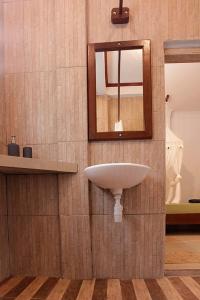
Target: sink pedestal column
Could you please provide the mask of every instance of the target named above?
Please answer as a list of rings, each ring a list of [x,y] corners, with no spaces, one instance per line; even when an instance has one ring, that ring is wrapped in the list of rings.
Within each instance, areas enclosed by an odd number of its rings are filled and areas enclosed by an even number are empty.
[[[115,201],[114,212],[114,220],[117,224],[118,223],[122,222],[123,211],[123,207],[120,202],[122,196],[123,190],[121,189],[114,189],[112,190],[111,191],[111,192]]]

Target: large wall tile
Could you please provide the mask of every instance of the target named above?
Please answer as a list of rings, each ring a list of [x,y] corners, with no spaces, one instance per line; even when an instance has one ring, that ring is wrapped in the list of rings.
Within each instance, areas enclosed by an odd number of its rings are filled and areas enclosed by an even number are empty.
[[[163,248],[164,226],[165,215],[157,215],[133,215],[125,216],[122,223],[114,223],[113,216],[92,216],[92,233],[93,265],[94,278],[121,278],[125,279],[138,278],[155,278],[163,275]]]
[[[88,183],[86,178],[84,176],[82,171],[81,174],[73,175],[67,174],[69,175],[59,175],[59,190],[60,210],[59,208],[60,214],[69,215],[77,215],[75,214],[82,215],[88,215],[89,213],[88,192]]]
[[[78,163],[78,174],[73,174],[59,175],[59,188],[60,214],[67,215],[72,215],[70,214],[79,215],[89,215],[88,186],[88,182],[86,178],[83,173],[84,168],[87,167],[88,162],[87,151],[87,146],[88,148],[87,142],[69,142],[65,143],[58,143],[59,159],[60,160],[68,161]]]
[[[3,47],[4,45],[5,65],[5,72],[9,73],[24,72],[24,43],[23,45],[24,39],[24,35],[23,30],[24,32],[23,17],[23,8],[24,0],[20,0],[16,2],[3,3],[4,21],[4,42]]]
[[[124,270],[124,256],[123,233],[123,228],[122,224],[118,223],[114,223],[114,219],[113,216],[102,216],[92,215],[92,245],[93,267],[93,274],[94,278],[123,278]]]
[[[61,240],[62,246],[61,250],[62,256],[62,275],[67,278],[74,279],[85,279],[92,278],[92,257],[91,250],[90,227],[90,223],[89,216],[61,216]]]
[[[27,72],[40,71],[51,71],[55,69],[56,53],[55,23],[55,4],[56,0],[31,0],[27,1],[24,1],[24,46],[24,52],[25,70],[23,70]]]
[[[21,0],[5,3],[3,4],[4,10],[4,42],[5,64],[5,73],[31,72],[36,71],[47,71],[55,69],[55,61],[56,57],[55,48],[55,0],[32,0],[26,1]]]
[[[56,63],[57,67],[65,67],[82,66],[86,66],[86,51],[87,47],[86,34],[86,0],[55,0],[56,22]]]
[[[200,12],[200,4],[199,0],[168,0],[168,24],[169,30],[168,35],[168,39],[196,39],[200,38],[200,21],[199,23],[200,16],[199,18]]]
[[[8,225],[7,216],[0,216],[0,281],[1,281],[10,275],[9,262],[9,255],[8,236]]]
[[[9,215],[36,215],[40,216],[44,215],[58,215],[58,188],[57,175],[21,175],[15,176],[10,174],[7,178],[7,197],[9,209],[8,211]]]
[[[2,216],[6,216],[8,212],[7,211],[7,207],[6,190],[6,177],[2,175],[0,175],[0,215]]]
[[[5,76],[5,89],[6,111],[7,123],[6,121],[7,131],[7,139],[9,140],[11,135],[16,135],[18,144],[42,144],[55,143],[57,139],[57,125],[56,112],[57,106],[55,96],[55,72],[40,72],[36,73],[30,73],[10,74]]]
[[[87,141],[87,71],[85,67],[80,68],[63,68],[57,70],[56,84],[57,98],[57,112],[58,134],[58,142],[75,141]]]
[[[35,276],[39,275],[54,276],[61,276],[60,267],[60,246],[59,223],[58,216],[9,216],[9,239],[11,247],[10,248],[10,270],[12,275]]]

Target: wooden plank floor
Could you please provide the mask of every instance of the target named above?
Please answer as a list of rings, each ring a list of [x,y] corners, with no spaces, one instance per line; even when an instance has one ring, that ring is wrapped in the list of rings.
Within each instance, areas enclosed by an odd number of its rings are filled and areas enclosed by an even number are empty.
[[[165,276],[200,276],[200,235],[193,233],[179,233],[175,234],[166,234],[165,251]]]
[[[190,264],[195,263],[200,264],[200,235],[198,234],[193,234],[189,233],[191,234],[168,234],[166,237],[165,250],[166,254],[165,261],[166,264],[186,264],[186,263]]]
[[[155,280],[153,279],[144,280],[140,279],[128,280],[127,281],[114,279],[102,280],[71,280],[55,278],[39,277],[23,277],[19,276],[17,277],[13,277],[6,280],[0,284],[0,300],[10,300],[14,299],[21,300],[83,300],[151,300],[195,300],[200,299],[200,277],[191,277],[187,276],[183,277],[167,277]]]

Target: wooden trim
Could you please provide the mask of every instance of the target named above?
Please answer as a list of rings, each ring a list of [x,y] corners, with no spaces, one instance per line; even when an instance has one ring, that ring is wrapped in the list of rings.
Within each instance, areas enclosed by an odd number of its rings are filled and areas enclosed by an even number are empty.
[[[106,87],[109,87],[108,76],[108,64],[107,51],[104,52],[105,67],[105,81]],[[117,87],[117,82],[116,85]]]
[[[143,86],[143,82],[134,82],[132,83],[120,83],[121,88],[122,87],[127,86]],[[106,87],[116,87],[119,85],[116,83],[106,83]]]
[[[192,214],[167,214],[166,217],[166,225],[176,225],[180,224],[184,225],[193,224],[200,224],[200,213],[196,213]]]
[[[51,161],[38,159],[28,158],[16,157],[12,156],[0,155],[0,173],[7,174],[33,174],[54,173],[75,173],[79,170],[77,164],[73,163],[55,161]]]
[[[88,45],[88,133],[89,141],[112,140],[144,139],[152,139],[152,97],[151,74],[151,59],[150,40],[137,40],[135,41],[118,42],[104,43],[92,43]],[[133,131],[111,132],[97,132],[96,111],[96,73],[95,52],[115,51],[120,50],[139,49],[143,49],[143,96],[144,118],[144,123],[145,131]]]
[[[118,87],[118,83],[112,83],[108,82],[108,69],[107,56],[107,52],[104,52],[105,60],[105,81],[106,87]],[[120,82],[120,87],[129,86],[143,86],[143,82],[133,82],[127,83],[129,82],[124,83]]]
[[[120,101],[121,99],[120,94],[120,90],[121,74],[121,50],[119,50],[118,55],[118,122],[119,122],[121,118],[120,116],[121,114],[120,115],[121,109]]]
[[[200,62],[200,48],[166,48],[165,51],[165,63],[187,63]]]
[[[177,265],[178,264],[169,265],[171,264],[166,264],[165,267],[164,275],[167,276],[200,276],[200,265],[199,267],[198,265],[196,269],[195,266],[192,266],[191,268],[185,264],[181,264]]]

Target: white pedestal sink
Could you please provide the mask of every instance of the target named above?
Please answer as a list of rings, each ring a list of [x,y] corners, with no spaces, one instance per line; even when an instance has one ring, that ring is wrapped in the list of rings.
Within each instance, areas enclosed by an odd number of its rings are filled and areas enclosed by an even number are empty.
[[[109,189],[111,192],[115,201],[114,212],[114,216],[115,222],[122,222],[122,217],[123,207],[120,202],[122,194],[124,189],[130,188],[139,184],[143,181],[151,169],[149,166],[139,164],[127,163],[110,163],[108,164],[103,164],[95,165],[85,168],[84,172],[88,179],[98,186],[104,189]]]

